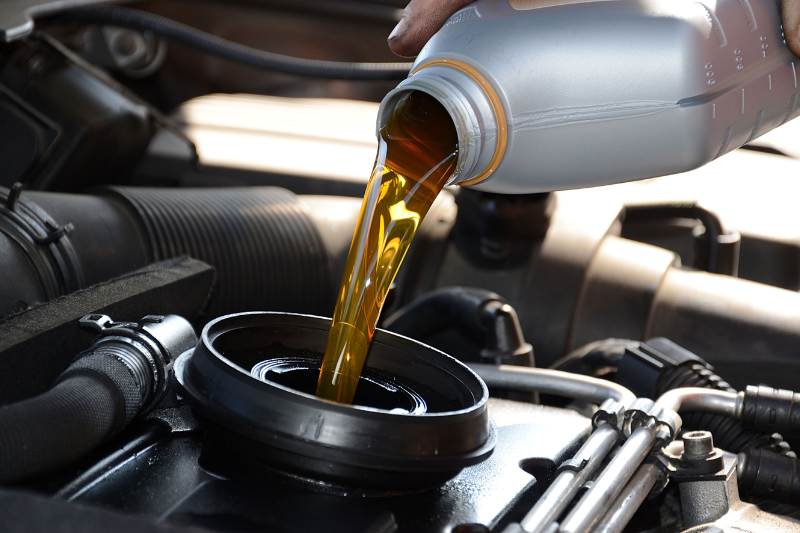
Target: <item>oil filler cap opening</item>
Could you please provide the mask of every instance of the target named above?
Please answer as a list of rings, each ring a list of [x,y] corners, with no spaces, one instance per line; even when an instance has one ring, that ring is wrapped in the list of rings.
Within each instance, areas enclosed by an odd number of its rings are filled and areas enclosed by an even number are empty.
[[[183,354],[175,364],[176,375],[197,417],[203,422],[218,456],[219,448],[271,469],[339,485],[388,490],[416,490],[438,486],[458,474],[464,467],[479,463],[492,455],[498,433],[487,412],[488,389],[475,373],[459,361],[422,343],[382,330],[376,330],[353,406],[324,400],[313,396],[331,319],[298,314],[263,312],[231,315],[214,320],[204,328],[198,347]]]

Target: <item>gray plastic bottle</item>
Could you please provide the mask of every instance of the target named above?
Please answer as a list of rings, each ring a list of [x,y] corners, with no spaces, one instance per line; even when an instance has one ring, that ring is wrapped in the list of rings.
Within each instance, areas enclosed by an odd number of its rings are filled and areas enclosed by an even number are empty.
[[[446,107],[454,121],[460,140],[459,164],[450,182],[497,193],[531,193],[608,184],[678,173],[697,168],[792,119],[798,114],[797,60],[783,39],[778,1],[772,0],[621,0],[563,3],[551,0],[479,0],[454,14],[418,55],[410,76],[384,98],[379,113],[378,128],[410,90],[429,92]]]

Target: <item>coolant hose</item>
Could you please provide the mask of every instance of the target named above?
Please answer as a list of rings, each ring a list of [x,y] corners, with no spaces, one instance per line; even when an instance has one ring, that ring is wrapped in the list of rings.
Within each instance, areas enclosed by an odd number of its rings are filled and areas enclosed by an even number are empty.
[[[165,38],[235,62],[258,68],[291,74],[323,78],[358,80],[401,80],[406,78],[412,63],[356,63],[313,60],[291,57],[259,50],[223,39],[191,27],[152,13],[124,7],[80,7],[58,14],[62,20],[113,25],[151,32]]]
[[[103,332],[89,350],[61,374],[51,389],[36,397],[0,407],[0,483],[10,483],[69,464],[117,434],[137,415],[156,404],[167,389],[171,360],[196,344],[196,337],[190,323],[176,315],[144,317],[141,324],[116,324],[104,315],[86,315],[81,324]]]
[[[119,363],[106,365],[105,372],[89,367],[79,369],[71,367],[62,375],[55,387],[40,396],[0,408],[0,482],[6,483],[47,471],[80,458],[88,452],[117,433],[127,420],[127,405],[136,405],[138,401],[134,392],[137,387]]]

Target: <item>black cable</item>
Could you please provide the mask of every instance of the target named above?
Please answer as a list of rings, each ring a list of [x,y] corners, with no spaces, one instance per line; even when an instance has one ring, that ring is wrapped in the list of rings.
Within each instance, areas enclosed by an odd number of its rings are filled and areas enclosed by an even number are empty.
[[[387,63],[341,62],[302,59],[259,50],[223,39],[194,28],[152,13],[125,7],[81,7],[61,12],[55,20],[105,24],[136,29],[140,31],[150,31],[162,37],[235,62],[262,69],[272,70],[289,74],[322,78],[357,80],[401,80],[407,77],[411,64],[405,62]]]

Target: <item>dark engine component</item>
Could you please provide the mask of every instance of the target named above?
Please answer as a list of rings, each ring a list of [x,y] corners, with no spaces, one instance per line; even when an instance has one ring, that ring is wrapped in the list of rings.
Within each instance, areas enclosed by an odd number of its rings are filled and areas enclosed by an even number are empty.
[[[481,380],[462,363],[425,345],[379,330],[373,339],[366,374],[359,385],[354,406],[324,401],[314,396],[330,320],[308,316],[277,313],[248,313],[220,318],[206,325],[197,349],[182,356],[177,363],[177,375],[191,403],[220,446],[230,448],[237,454],[283,470],[344,485],[390,489],[417,489],[435,486],[455,476],[462,468],[486,460],[495,446],[496,430],[490,422],[487,409],[488,390]]]
[[[525,339],[533,345],[538,365],[548,366],[574,349],[600,339],[615,338],[642,340],[663,336],[701,355],[736,387],[742,388],[752,380],[753,365],[757,366],[758,378],[774,386],[796,388],[795,355],[800,352],[800,294],[729,276],[682,268],[680,258],[672,251],[620,237],[623,205],[590,205],[559,196],[502,202],[469,190],[458,190],[459,205],[485,205],[482,210],[474,210],[469,214],[486,218],[485,226],[500,219],[505,227],[533,227],[531,233],[514,241],[516,247],[511,255],[498,257],[488,243],[474,228],[477,223],[441,210],[436,215],[448,223],[423,224],[398,279],[397,297],[387,314],[433,290],[453,286],[480,287],[497,293],[516,309]],[[464,351],[464,344],[443,335],[428,342],[445,352]],[[707,217],[700,210],[690,209],[690,215]],[[715,257],[724,263],[721,243]]]
[[[125,183],[144,152],[156,129],[156,121],[149,106],[119,89],[119,84],[73,55],[56,41],[43,35],[0,48],[0,160],[4,161],[0,185],[8,187],[19,180],[31,188],[47,188],[53,190],[78,190],[94,184],[106,183],[112,175],[116,183]]]
[[[335,486],[268,469],[222,447],[214,450],[185,408],[166,408],[153,410],[146,421],[136,424],[114,441],[115,446],[91,457],[90,465],[52,490],[57,510],[64,499],[70,501],[76,522],[83,511],[88,521],[98,507],[141,517],[164,526],[197,526],[211,530],[316,533],[322,531],[333,533],[436,533],[455,531],[501,531],[508,520],[520,520],[547,486],[557,466],[572,454],[589,432],[590,421],[574,412],[490,398],[487,406],[498,427],[497,447],[484,462],[464,468],[455,478],[429,491],[393,491]],[[5,512],[3,526],[18,527],[41,523],[38,516]],[[0,506],[20,500],[5,497],[0,490]],[[42,513],[48,509],[41,500],[36,502]]]
[[[796,505],[800,504],[800,481],[797,458],[779,454],[768,450],[750,449],[745,453],[741,453],[738,458],[739,478],[739,487],[742,492],[750,496],[762,497],[779,502],[788,502]]]
[[[175,315],[143,317],[141,324],[115,323],[106,315],[88,315],[81,320],[82,325],[93,329],[101,335],[87,351],[58,377],[52,389],[36,397],[1,407],[0,419],[0,482],[12,482],[22,478],[43,473],[74,461],[117,434],[136,416],[157,404],[167,390],[173,358],[195,345],[197,340],[192,327],[185,319]]]
[[[215,267],[217,282],[207,313],[212,317],[240,310],[276,309],[323,314],[330,313],[333,301],[333,278],[331,261],[315,225],[295,196],[286,190],[272,187],[245,189],[156,189],[113,187],[98,195],[80,195],[26,191],[19,198],[19,188],[5,195],[5,206],[0,206],[0,225],[10,228],[0,235],[3,269],[14,274],[13,280],[7,276],[0,295],[0,313],[4,316],[140,268],[150,262],[186,255],[206,261]]]
[[[600,371],[605,372],[606,377],[628,388],[640,397],[659,397],[669,391],[684,387],[715,389],[734,394],[738,392],[714,372],[714,368],[695,354],[664,338],[654,338],[642,343],[630,340],[610,339],[591,344],[570,354],[556,363],[554,367],[563,370],[593,375]],[[776,431],[784,432],[787,427],[784,416],[780,422],[768,428],[765,424],[769,418],[762,407],[758,416],[759,424],[755,423],[755,407],[749,413],[744,411],[742,421],[716,414],[689,412],[682,413],[683,427],[688,430],[701,430],[713,432],[718,446],[735,454],[753,448],[764,448],[787,454],[789,446]],[[758,395],[750,392],[743,397],[743,405],[758,405]],[[790,396],[789,391],[778,391],[783,397]],[[785,431],[784,435],[791,436],[792,431]]]
[[[206,303],[213,281],[213,268],[203,262],[184,257],[153,264],[120,277],[65,296],[4,319],[0,324],[0,404],[15,402],[43,393],[49,389],[55,380],[73,361],[74,356],[88,348],[94,336],[79,327],[79,319],[87,314],[109,314],[123,321],[135,321],[145,315],[161,312],[196,319]],[[16,280],[10,278],[9,285]]]
[[[32,305],[52,300],[59,296],[71,293],[86,286],[84,273],[80,266],[70,239],[62,238],[73,227],[69,225],[60,226],[46,213],[34,204],[20,197],[22,185],[18,184],[8,191],[0,190],[0,195],[5,192],[3,205],[0,209],[0,225],[3,237],[0,241],[0,249],[5,271],[4,296],[0,302],[0,316],[4,317],[16,312],[22,312]]]
[[[455,326],[467,336],[480,340],[483,347],[480,354],[482,362],[498,364],[513,364],[525,366],[534,366],[533,346],[524,341],[516,311],[497,294],[482,289],[463,287],[448,287],[427,294],[394,313],[384,321],[383,326],[387,330],[419,340],[424,341],[426,336],[437,332],[446,327]]]
[[[796,234],[769,235],[773,263],[752,250],[754,230],[706,195],[633,186],[511,196],[447,189],[430,209],[391,292],[352,406],[323,401],[314,394],[329,324],[330,315],[361,203],[355,198],[295,194],[360,194],[374,141],[370,103],[299,100],[298,96],[381,100],[383,84],[359,80],[404,78],[411,63],[374,63],[383,57],[368,41],[401,20],[396,0],[224,2],[159,1],[136,5],[145,10],[34,0],[0,6],[0,161],[0,484],[0,526],[0,530],[236,531],[358,533],[710,533],[800,531],[800,521],[778,517],[800,501],[797,460],[789,445],[800,431],[798,393],[748,383],[800,389],[796,368],[800,342],[800,298],[799,283]],[[263,50],[335,60],[301,60]],[[109,67],[129,88],[89,62]],[[325,76],[337,82],[305,80],[297,75]],[[213,90],[223,93],[181,103]],[[211,184],[257,187],[199,188]],[[198,61],[198,49],[214,58]]]

